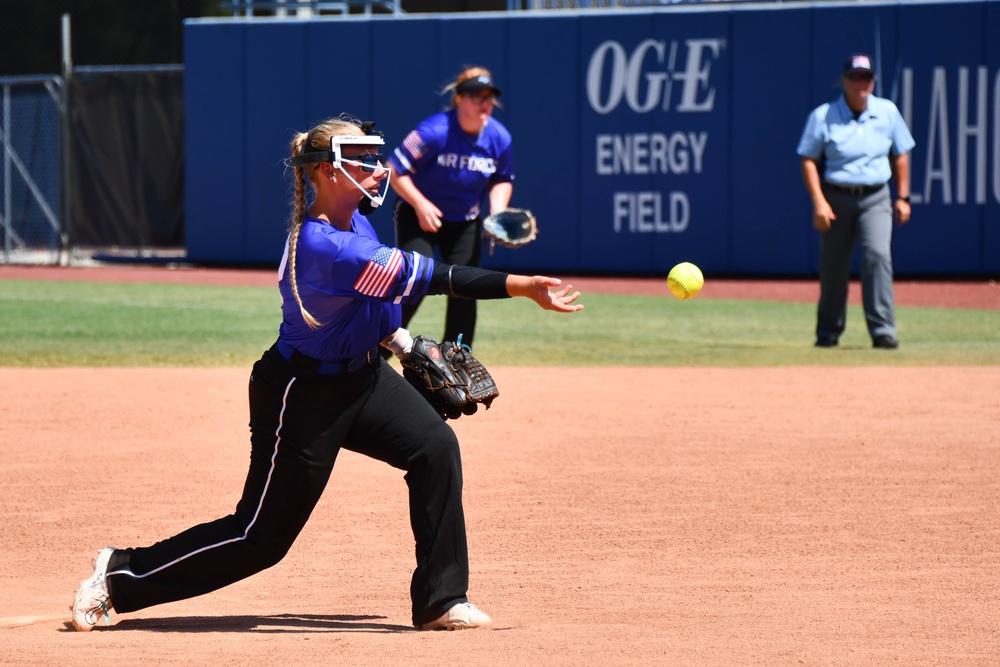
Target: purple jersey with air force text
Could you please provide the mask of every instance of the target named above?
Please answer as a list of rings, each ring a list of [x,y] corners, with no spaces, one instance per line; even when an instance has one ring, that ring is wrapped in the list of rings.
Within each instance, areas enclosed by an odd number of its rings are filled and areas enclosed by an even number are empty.
[[[479,215],[483,196],[493,184],[514,181],[512,140],[509,131],[492,116],[478,137],[470,136],[461,129],[455,108],[431,116],[420,123],[407,135],[389,158],[392,165],[398,173],[408,175],[420,192],[441,210],[443,219],[455,221],[472,220]]]
[[[300,231],[296,248],[296,282],[303,306],[323,325],[316,329],[310,328],[303,318],[293,293],[289,275],[289,247],[287,241],[279,269],[279,289],[282,301],[283,318],[278,338],[303,354],[319,361],[342,361],[362,355],[399,328],[401,321],[401,303],[409,303],[426,294],[434,265],[433,260],[418,254],[382,245],[367,218],[355,212],[352,219],[352,231],[342,231],[321,220],[307,217]]]

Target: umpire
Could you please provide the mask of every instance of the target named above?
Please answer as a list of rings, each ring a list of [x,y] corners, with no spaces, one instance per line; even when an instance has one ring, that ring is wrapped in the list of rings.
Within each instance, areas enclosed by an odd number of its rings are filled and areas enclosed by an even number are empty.
[[[862,296],[867,325],[875,348],[892,349],[898,347],[895,322],[891,241],[893,219],[904,225],[910,218],[909,152],[915,143],[898,109],[891,101],[874,96],[875,74],[870,56],[854,53],[845,63],[841,79],[842,96],[813,110],[808,117],[797,151],[801,158],[802,175],[813,205],[813,225],[820,235],[821,247],[819,270],[821,292],[818,308],[815,346],[835,347],[845,327],[851,258],[855,238],[860,246]],[[888,183],[893,176],[896,183],[896,198],[892,200]]]

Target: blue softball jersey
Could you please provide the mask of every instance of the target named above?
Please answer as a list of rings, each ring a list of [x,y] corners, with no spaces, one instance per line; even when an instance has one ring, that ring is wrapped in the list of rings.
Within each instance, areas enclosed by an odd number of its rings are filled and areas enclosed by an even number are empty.
[[[887,183],[892,175],[889,155],[902,155],[914,148],[915,142],[895,104],[889,100],[869,95],[867,109],[856,119],[843,96],[835,101],[822,105],[813,110],[807,120],[797,151],[800,156],[825,161],[824,171],[821,175],[824,181],[840,185],[856,185],[867,186]]]
[[[293,293],[289,275],[289,245],[287,239],[279,270],[279,289],[282,301],[283,320],[280,326],[279,339],[308,357],[321,361],[342,361],[362,355],[398,329],[401,323],[401,303],[415,301],[427,292],[434,265],[433,260],[418,254],[382,245],[367,218],[354,212],[351,231],[343,231],[321,220],[306,218],[300,231],[296,248],[296,272],[298,291],[305,309],[323,325],[314,330],[305,322]]]
[[[495,118],[489,118],[483,131],[477,136],[468,135],[460,127],[455,108],[431,116],[417,125],[394,151],[389,160],[398,173],[409,175],[420,192],[441,210],[443,219],[457,221],[472,220],[479,215],[482,198],[493,184],[514,181],[512,140],[509,131]]]

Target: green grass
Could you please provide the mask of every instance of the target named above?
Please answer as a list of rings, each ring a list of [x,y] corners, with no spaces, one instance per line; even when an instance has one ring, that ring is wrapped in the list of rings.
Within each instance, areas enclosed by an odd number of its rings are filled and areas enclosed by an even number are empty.
[[[245,288],[136,284],[118,284],[0,281],[0,366],[211,366],[246,365],[274,341],[280,319],[280,301],[275,288]]]
[[[591,294],[582,297],[587,309],[570,316],[546,312],[524,299],[480,302],[475,353],[489,365],[653,365],[668,366],[901,365],[1000,365],[1000,311],[902,307],[896,308],[901,348],[895,351],[871,350],[860,306],[849,308],[848,328],[838,349],[818,350],[812,347],[815,312],[814,304],[698,299],[683,302],[672,298]],[[0,281],[0,366],[248,366],[275,340],[280,319],[279,298],[275,288],[168,285]],[[411,332],[438,339],[443,331],[444,297],[428,297],[410,326]]]

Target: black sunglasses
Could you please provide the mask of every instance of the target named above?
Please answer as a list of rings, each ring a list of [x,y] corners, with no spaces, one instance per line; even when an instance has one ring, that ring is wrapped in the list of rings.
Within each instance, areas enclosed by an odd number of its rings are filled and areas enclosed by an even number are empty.
[[[852,72],[847,75],[848,79],[852,81],[864,81],[868,82],[873,80],[875,74],[868,72],[869,73],[859,72]]]
[[[367,172],[374,172],[380,163],[386,164],[385,155],[378,153],[374,154],[369,153],[357,156],[342,156],[340,161],[348,163],[362,166],[363,170]]]

